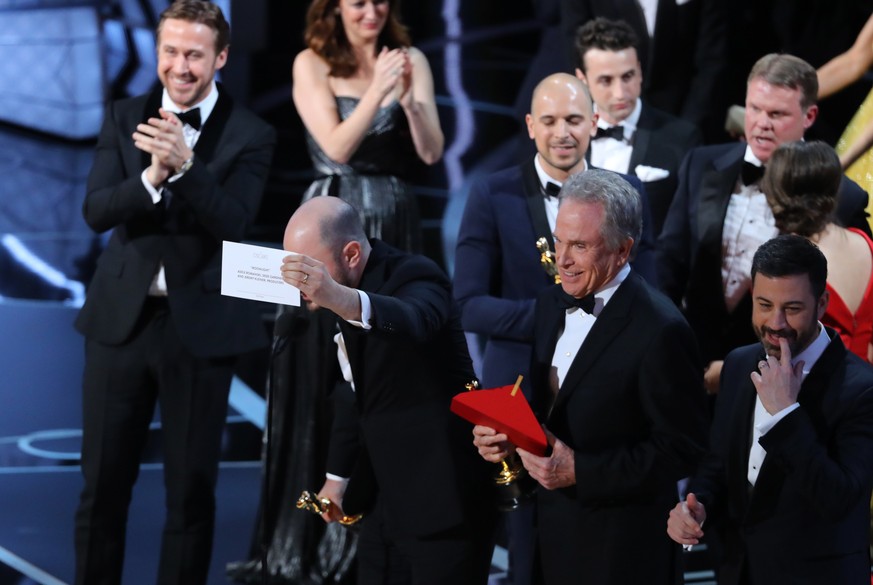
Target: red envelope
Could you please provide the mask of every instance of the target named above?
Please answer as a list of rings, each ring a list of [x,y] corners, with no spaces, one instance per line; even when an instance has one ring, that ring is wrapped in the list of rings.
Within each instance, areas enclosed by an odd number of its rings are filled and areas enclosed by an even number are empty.
[[[547,448],[547,439],[543,431],[523,393],[519,391],[512,395],[514,384],[502,387],[463,392],[454,396],[451,405],[451,411],[474,424],[487,426],[507,435],[511,443],[538,456],[543,456]]]

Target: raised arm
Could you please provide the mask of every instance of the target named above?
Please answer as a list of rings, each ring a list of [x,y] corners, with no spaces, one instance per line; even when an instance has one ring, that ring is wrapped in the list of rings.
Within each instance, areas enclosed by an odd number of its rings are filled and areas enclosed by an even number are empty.
[[[851,48],[830,60],[817,70],[819,89],[819,99],[823,99],[841,90],[859,79],[870,67],[873,62],[873,16],[872,14],[859,34]]]
[[[335,96],[329,82],[329,65],[311,49],[304,50],[296,57],[293,66],[293,80],[292,97],[296,108],[306,128],[326,155],[336,162],[344,164],[349,161],[363,140],[384,99],[397,88],[404,71],[405,55],[401,49],[390,50],[383,48],[376,60],[373,75],[373,79],[352,113],[347,119],[341,121],[336,105]]]
[[[427,60],[423,53],[412,46],[408,51],[408,60],[405,66],[400,91],[400,101],[407,118],[418,158],[430,166],[439,161],[443,154],[444,138],[440,125],[435,102],[432,73]]]

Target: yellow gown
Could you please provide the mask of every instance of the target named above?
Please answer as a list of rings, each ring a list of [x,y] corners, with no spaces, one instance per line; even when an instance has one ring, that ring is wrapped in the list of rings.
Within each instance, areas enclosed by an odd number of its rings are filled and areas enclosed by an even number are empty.
[[[864,129],[873,124],[873,90],[871,90],[845,129],[836,146],[837,153],[841,155],[855,142]],[[857,183],[870,195],[867,210],[871,217],[871,225],[873,225],[873,189],[873,147],[862,155],[846,170],[845,175]]]

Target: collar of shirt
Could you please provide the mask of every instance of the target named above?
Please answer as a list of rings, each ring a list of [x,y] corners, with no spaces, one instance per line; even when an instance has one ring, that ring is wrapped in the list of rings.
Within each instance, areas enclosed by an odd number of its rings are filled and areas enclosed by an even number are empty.
[[[559,187],[563,185],[563,182],[555,179],[546,173],[542,166],[539,153],[534,158],[534,165],[539,181],[541,187],[544,191],[547,182],[556,183]],[[586,163],[583,158],[583,166],[582,171],[587,170],[587,162]]]
[[[595,298],[595,303],[592,315],[597,318],[607,303],[615,293],[618,287],[628,276],[630,272],[630,268],[629,264],[625,264],[619,271],[614,278],[602,287],[593,293]],[[572,307],[566,310],[570,313],[577,311],[578,307]]]
[[[802,376],[804,380],[814,365],[825,351],[830,342],[830,338],[827,334],[825,327],[819,321],[818,325],[819,329],[819,335],[803,350],[797,355],[792,357],[791,362],[793,366],[800,361],[804,361]]]
[[[213,80],[209,92],[205,98],[198,103],[193,105],[189,108],[182,109],[173,102],[170,98],[166,88],[163,89],[162,96],[162,108],[167,111],[177,113],[200,107],[201,125],[201,129],[211,114],[218,100],[218,89],[215,81]]]
[[[744,155],[743,160],[752,164],[756,166],[764,166],[763,162],[755,156],[751,148],[751,146],[747,145]]]
[[[636,102],[633,110],[629,116],[617,125],[622,127],[624,138],[627,143],[630,143],[636,130],[641,113],[641,100],[639,97]],[[598,127],[606,129],[614,125],[608,123],[603,117],[599,117],[597,123]],[[597,109],[595,104],[595,106],[595,112]]]
[[[654,37],[655,30],[659,0],[638,0],[639,6],[643,13],[646,22],[648,34],[650,38]]]

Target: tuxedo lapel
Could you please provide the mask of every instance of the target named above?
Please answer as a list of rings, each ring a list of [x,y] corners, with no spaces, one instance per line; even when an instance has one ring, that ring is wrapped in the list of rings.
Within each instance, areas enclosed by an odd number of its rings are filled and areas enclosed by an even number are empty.
[[[747,510],[749,505],[748,463],[753,433],[754,412],[757,398],[757,393],[749,376],[745,374],[742,385],[738,389],[739,393],[734,405],[735,413],[731,413],[731,420],[742,422],[733,431],[729,445],[730,455],[725,463],[728,467],[727,474],[730,484],[727,491],[740,501],[736,504],[738,510]],[[763,357],[763,350],[759,357]]]
[[[632,141],[632,149],[627,174],[631,174],[636,176],[635,170],[637,166],[645,162],[652,136],[649,119],[648,110],[643,103],[639,120]]]
[[[227,123],[232,110],[232,101],[220,84],[216,84],[219,92],[218,100],[211,114],[204,124],[200,135],[195,145],[194,150],[198,157],[202,160],[208,162],[212,160],[215,152],[222,138],[222,135],[228,125]]]
[[[544,197],[540,183],[534,164],[534,160],[531,159],[521,166],[522,183],[534,231],[538,239],[544,237],[548,241],[550,249],[554,252],[554,245],[553,238],[546,214]],[[536,242],[531,242],[532,247],[536,245]]]
[[[163,88],[159,84],[148,96],[140,119],[141,123],[146,124],[149,118],[160,118],[160,114],[159,110],[161,106]],[[148,168],[151,164],[151,155],[143,150],[138,150],[140,156],[141,168]]]
[[[566,402],[568,398],[584,381],[586,375],[597,362],[601,354],[612,344],[618,341],[621,332],[628,324],[630,317],[630,311],[640,286],[639,276],[632,272],[627,279],[620,285],[609,302],[603,309],[582,344],[568,371],[559,391],[551,412],[557,411]]]
[[[704,173],[700,186],[699,207],[697,215],[698,231],[701,247],[707,249],[712,257],[721,257],[721,251],[723,227],[728,205],[741,168],[744,149],[733,149],[722,157],[714,160],[712,168]]]

